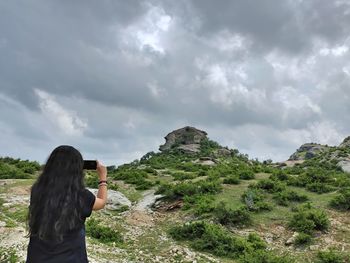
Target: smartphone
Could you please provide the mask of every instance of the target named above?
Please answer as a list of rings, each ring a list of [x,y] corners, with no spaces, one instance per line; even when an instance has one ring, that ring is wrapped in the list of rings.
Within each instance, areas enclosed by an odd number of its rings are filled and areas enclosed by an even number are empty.
[[[83,169],[90,170],[96,170],[97,168],[97,161],[95,160],[84,160]]]

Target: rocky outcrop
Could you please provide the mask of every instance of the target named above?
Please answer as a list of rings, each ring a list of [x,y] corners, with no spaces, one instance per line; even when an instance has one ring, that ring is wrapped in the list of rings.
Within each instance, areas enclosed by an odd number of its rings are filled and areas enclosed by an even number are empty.
[[[337,165],[341,167],[344,172],[350,173],[350,159],[348,158],[349,159],[344,159],[340,161],[339,161]]]
[[[190,126],[187,126],[173,131],[168,134],[165,138],[166,142],[165,144],[160,146],[159,149],[161,151],[170,150],[168,149],[176,148],[184,150],[186,152],[192,153],[193,152],[195,153],[200,151],[200,144],[203,139],[207,139],[207,133],[204,131],[195,128]]]
[[[292,154],[288,160],[294,160],[292,161],[299,160],[303,160],[310,159],[314,157],[320,153],[324,151],[328,150],[329,147],[324,145],[313,143],[305,143],[307,144],[303,144],[294,154]]]
[[[108,190],[106,208],[110,210],[118,210],[126,206],[129,207],[132,205],[130,200],[121,193],[117,191],[112,190]],[[98,189],[90,188],[86,188],[97,196]]]
[[[340,148],[349,147],[350,147],[350,136],[348,136],[348,138],[347,136],[339,146]]]

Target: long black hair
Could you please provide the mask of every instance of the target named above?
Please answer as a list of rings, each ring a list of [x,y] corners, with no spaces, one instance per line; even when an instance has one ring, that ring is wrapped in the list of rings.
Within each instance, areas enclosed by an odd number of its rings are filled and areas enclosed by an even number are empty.
[[[43,170],[31,188],[30,204],[27,216],[27,224],[26,226],[28,233],[26,237],[35,236],[42,240],[46,240],[62,242],[65,234],[71,230],[75,229],[82,221],[80,209],[82,202],[79,198],[79,191],[85,188],[84,182],[83,161],[82,155],[78,150],[71,146],[65,145],[61,145],[54,149],[48,158]]]

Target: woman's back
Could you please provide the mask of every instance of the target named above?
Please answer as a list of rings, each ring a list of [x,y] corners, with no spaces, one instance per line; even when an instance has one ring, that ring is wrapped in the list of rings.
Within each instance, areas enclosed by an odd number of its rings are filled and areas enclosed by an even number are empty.
[[[52,241],[44,241],[35,236],[30,236],[30,238],[27,253],[27,263],[37,263],[41,262],[50,263],[78,263],[88,262],[86,250],[85,235],[85,221],[91,214],[96,197],[89,190],[85,189],[79,192],[79,197],[82,201],[82,206],[79,206],[83,220],[83,222],[75,227],[75,228],[64,235],[63,242],[60,243]]]

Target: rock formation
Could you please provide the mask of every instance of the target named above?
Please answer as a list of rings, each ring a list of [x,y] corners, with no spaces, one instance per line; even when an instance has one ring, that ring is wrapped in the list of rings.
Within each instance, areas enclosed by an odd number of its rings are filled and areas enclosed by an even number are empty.
[[[121,192],[112,190],[108,190],[106,208],[110,210],[116,210],[121,209],[121,208],[126,206],[129,207],[132,205],[130,200],[123,194]],[[98,189],[92,188],[86,188],[97,196]]]
[[[165,144],[160,146],[159,149],[161,151],[170,150],[168,149],[176,148],[184,150],[185,152],[194,153],[199,152],[200,150],[200,144],[203,139],[207,139],[207,133],[204,131],[195,128],[193,127],[187,126],[182,128],[175,130],[171,132],[166,136],[165,137],[166,142]]]
[[[313,143],[305,143],[307,144],[303,144],[295,153],[290,156],[288,160],[296,161],[297,160],[301,160],[310,159],[314,157],[318,154],[324,151],[328,150],[329,147],[324,145]]]
[[[348,136],[348,138],[347,136],[339,146],[341,148],[346,147],[350,147],[350,136]]]

